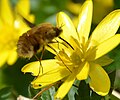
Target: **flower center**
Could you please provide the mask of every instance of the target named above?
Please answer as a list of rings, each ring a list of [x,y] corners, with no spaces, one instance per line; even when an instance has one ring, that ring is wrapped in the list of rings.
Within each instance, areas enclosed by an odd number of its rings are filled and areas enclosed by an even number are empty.
[[[75,67],[79,67],[77,66],[81,63],[81,59],[79,55],[75,52],[74,51],[70,57],[72,62],[75,66]]]
[[[71,40],[71,44],[69,45],[72,45],[74,49],[75,50],[71,49],[69,46],[69,48],[67,47],[68,50],[70,48],[70,53],[69,51],[69,54],[66,49],[64,49],[60,50],[56,58],[57,58],[58,61],[59,59],[59,64],[62,66],[66,66],[71,70],[75,68],[79,68],[77,67],[81,66],[81,64],[85,61],[89,61],[88,56],[89,58],[89,54],[93,51],[93,48],[89,47],[89,42],[85,42],[83,38],[83,41],[81,43],[77,40],[72,37]]]

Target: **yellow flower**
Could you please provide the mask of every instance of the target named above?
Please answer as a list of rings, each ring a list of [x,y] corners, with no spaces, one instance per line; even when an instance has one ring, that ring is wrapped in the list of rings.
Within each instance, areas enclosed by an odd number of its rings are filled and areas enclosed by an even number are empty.
[[[30,29],[29,27],[24,21],[21,17],[20,15],[24,16],[26,18],[32,22],[34,21],[34,16],[29,14],[30,12],[30,4],[29,0],[19,0],[19,1],[16,6],[14,10],[12,12],[12,9],[10,5],[9,0],[1,0],[0,3],[0,67],[7,62],[10,65],[14,64],[18,57],[17,58],[16,45],[17,41],[20,35],[25,32],[29,29]]]
[[[92,22],[96,24],[97,24],[109,13],[113,10],[114,6],[114,0],[93,0],[94,5],[92,6],[94,7],[93,12],[93,19],[92,17],[93,21]],[[82,2],[80,1],[75,3],[71,1],[73,0],[69,0],[68,4],[67,2],[67,7],[69,11],[76,15],[78,15],[82,5]],[[77,19],[76,21],[77,17],[73,17],[73,21],[76,25],[77,21]]]
[[[40,72],[40,75],[31,83],[35,89],[40,88],[41,88],[49,85],[60,80],[64,80],[62,84],[55,95],[55,98],[62,99],[69,91],[73,84],[76,79],[79,80],[86,80],[89,76],[90,80],[89,84],[91,88],[91,89],[97,93],[98,94],[103,96],[107,95],[110,89],[110,80],[107,74],[103,68],[101,67],[109,64],[113,61],[108,57],[104,55],[106,54],[113,49],[119,44],[120,40],[120,34],[115,34],[117,31],[119,27],[120,23],[120,10],[116,10],[112,12],[102,20],[92,33],[93,34],[89,37],[92,18],[92,11],[93,5],[91,0],[86,0],[84,4],[83,4],[79,15],[79,19],[77,28],[75,28],[72,22],[68,16],[63,12],[59,12],[57,15],[57,24],[59,28],[63,24],[62,28],[63,32],[60,36],[61,37],[69,43],[64,42],[60,39],[56,39],[61,43],[48,44],[55,49],[55,51],[48,47],[45,48],[49,50],[49,51],[56,55],[55,59],[46,60],[42,60],[43,72],[44,73]],[[39,63],[38,61],[27,64],[21,69],[24,73],[28,72],[32,72],[32,76],[37,76],[39,71]]]

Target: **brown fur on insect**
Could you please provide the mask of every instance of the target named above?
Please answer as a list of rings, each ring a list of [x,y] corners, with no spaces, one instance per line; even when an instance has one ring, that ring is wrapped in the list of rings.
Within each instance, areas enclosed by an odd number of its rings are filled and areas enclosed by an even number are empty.
[[[57,27],[54,27],[52,24],[48,23],[45,23],[41,24],[37,26],[34,27],[25,33],[21,36],[20,37],[17,44],[17,48],[18,56],[26,58],[30,58],[35,54],[36,54],[38,50],[40,50],[49,43],[51,43],[54,38],[59,36],[62,31],[62,29]]]

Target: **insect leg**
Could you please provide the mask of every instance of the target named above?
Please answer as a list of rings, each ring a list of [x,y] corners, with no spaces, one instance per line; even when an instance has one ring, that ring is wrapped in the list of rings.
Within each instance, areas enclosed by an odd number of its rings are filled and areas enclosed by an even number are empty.
[[[40,59],[36,56],[38,55],[35,55],[35,58],[39,61],[40,65],[42,68],[43,69]],[[39,71],[37,76],[39,76],[40,72],[40,68],[39,67]],[[43,71],[42,72],[43,74]]]
[[[41,61],[45,50],[45,47],[43,46],[40,58],[40,64],[42,69],[42,73],[43,73],[43,69]]]
[[[57,42],[53,41],[49,42],[50,43],[58,43],[58,48],[60,51],[59,43],[65,46],[66,48],[67,46],[63,43],[62,43],[55,39],[56,41]],[[68,45],[68,42],[64,40],[64,43],[65,41]],[[71,46],[69,46],[73,48],[72,49],[74,48]],[[70,45],[70,44],[69,43],[69,45]]]
[[[58,48],[60,51],[59,44],[60,42],[55,39],[58,44]]]
[[[38,55],[35,55],[36,59],[40,62],[40,66],[38,74],[39,77],[40,72],[40,68],[42,68],[42,74],[43,72],[43,67],[41,62],[45,49],[44,45],[41,52],[40,60],[37,56]]]
[[[75,49],[71,46],[73,45],[69,45],[71,44],[65,40],[61,37],[57,37],[63,41],[67,44],[68,44],[68,46],[72,48],[73,50]],[[57,42],[52,41],[48,43],[58,43],[58,48],[60,51],[59,44],[59,43],[62,44],[67,47],[64,43],[62,43],[55,39],[56,41]]]

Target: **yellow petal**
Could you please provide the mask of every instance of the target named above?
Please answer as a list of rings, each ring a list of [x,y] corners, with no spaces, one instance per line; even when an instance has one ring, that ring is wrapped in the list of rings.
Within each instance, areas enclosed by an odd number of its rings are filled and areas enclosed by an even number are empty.
[[[59,52],[60,50],[65,50],[65,51],[67,54],[70,55],[73,50],[71,50],[71,48],[69,46],[67,47],[66,46],[60,43],[52,43],[52,44],[49,44],[49,46],[51,46],[52,48],[49,47],[47,46],[45,47],[47,50],[54,54],[54,55],[58,55]],[[52,49],[52,48],[54,48]],[[53,49],[55,49],[53,50]],[[69,48],[68,47],[69,47]],[[54,51],[55,50],[55,51]]]
[[[99,58],[104,55],[106,54],[117,46],[120,42],[120,34],[116,34],[116,35],[110,38],[102,43],[96,47],[96,49],[95,58],[93,59],[95,59]]]
[[[11,26],[13,23],[13,15],[9,1],[10,0],[1,0],[0,5],[1,10],[0,8],[0,14],[2,18],[2,20],[6,23],[10,24]]]
[[[59,88],[57,91],[57,93],[55,95],[55,100],[62,100],[69,91],[72,86],[74,82],[76,77],[76,73],[72,73],[65,81]]]
[[[40,62],[38,61],[34,61],[36,62],[32,62],[25,65],[21,70],[21,71],[25,73],[28,72],[32,73],[32,75],[37,76],[39,72],[40,68]]]
[[[54,70],[54,69],[59,68],[59,64],[58,63],[57,64],[58,60],[52,59],[49,60],[42,60],[41,63],[43,68],[43,72],[42,74],[42,69],[40,65],[40,62],[38,61],[33,62],[29,63],[22,68],[22,72],[27,73],[25,72],[30,72],[35,76],[37,76],[39,72],[40,69],[40,75],[41,75],[47,72]]]
[[[77,35],[76,30],[70,18],[63,12],[59,12],[57,15],[57,26],[62,28],[63,31],[61,35],[60,36],[66,40],[66,41],[70,43],[70,37],[72,36],[77,39],[78,39],[78,33]]]
[[[30,10],[30,0],[19,0],[19,1],[16,6],[17,11],[23,16],[27,16],[29,14]],[[23,7],[23,5],[24,5],[24,6]]]
[[[0,55],[0,67],[2,67],[5,63],[7,59],[9,52],[10,51],[3,51],[5,52],[1,52]]]
[[[89,63],[87,61],[83,66],[79,66],[82,67],[80,71],[77,75],[78,76],[76,76],[78,80],[88,79],[86,78],[88,78],[89,68]]]
[[[30,0],[19,0],[19,1],[16,6],[16,11],[25,18],[31,22],[34,23],[35,17],[33,14],[30,14]],[[23,5],[24,5],[24,6],[23,7]]]
[[[27,16],[27,19],[32,23],[34,23],[35,19],[35,16],[33,14],[29,14],[31,15]]]
[[[80,39],[84,38],[86,42],[88,39],[88,38],[91,26],[92,16],[93,5],[92,4],[92,0],[86,0],[81,9],[79,16],[78,26],[77,30],[79,34]]]
[[[14,64],[16,61],[18,56],[17,55],[17,54],[16,50],[14,50],[10,52],[8,58],[7,63],[10,65]]]
[[[20,16],[16,16],[16,20],[14,22],[14,27],[19,30],[19,33],[17,34],[21,35],[30,29],[30,27],[28,27],[28,26],[23,20]]]
[[[31,83],[35,89],[44,87],[48,85],[56,82],[64,78],[70,74],[71,73],[67,70],[65,69],[67,68],[63,67],[59,66],[58,68],[51,70],[51,68],[49,68],[50,71],[45,73],[40,76],[39,76]]]
[[[79,3],[75,3],[71,1],[70,0],[67,4],[67,7],[69,11],[76,15],[80,14],[79,13],[80,7],[81,9],[81,4]]]
[[[107,95],[110,89],[110,80],[107,74],[101,66],[97,64],[91,63],[90,68],[90,73],[89,74],[91,79],[90,84],[90,86],[92,89],[94,91],[98,94],[102,96],[103,96]]]
[[[2,20],[0,18],[0,32],[3,26]]]
[[[114,60],[110,58],[107,56],[103,56],[95,60],[95,63],[101,65],[101,66],[105,66],[111,64]]]
[[[97,45],[107,39],[113,36],[114,36],[118,29],[120,24],[120,10],[116,10],[112,12],[111,12],[108,16],[104,18],[101,22],[95,29],[92,34],[90,38],[91,38],[91,41],[93,45]]]

